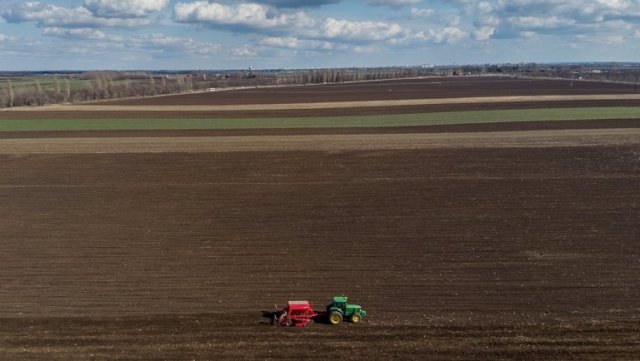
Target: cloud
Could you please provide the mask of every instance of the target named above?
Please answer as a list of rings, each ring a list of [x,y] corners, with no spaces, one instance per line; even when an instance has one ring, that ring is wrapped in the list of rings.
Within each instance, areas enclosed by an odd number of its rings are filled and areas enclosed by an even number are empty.
[[[301,39],[294,37],[267,37],[259,40],[258,45],[262,46],[287,49],[302,50],[321,50],[326,51],[335,49],[336,45],[327,41],[322,41],[305,39]]]
[[[145,17],[152,13],[163,10],[170,0],[138,0],[134,1],[128,0],[84,0],[84,7],[97,17],[114,18],[136,18]]]
[[[568,18],[563,18],[556,16],[545,17],[541,16],[520,16],[516,17],[511,17],[507,19],[509,24],[520,29],[555,29],[572,26],[576,24],[576,20]]]
[[[153,34],[140,37],[136,37],[131,40],[131,43],[138,48],[143,49],[150,49],[162,52],[185,53],[203,55],[210,55],[219,54],[223,49],[221,45],[212,43],[199,42],[189,38],[175,37],[158,34]]]
[[[122,40],[121,36],[116,39],[108,35],[102,31],[92,28],[71,28],[73,29],[54,27],[48,27],[43,29],[43,35],[56,37],[61,38],[80,40]]]
[[[496,29],[493,27],[488,26],[484,26],[474,30],[473,35],[475,40],[481,41],[485,41],[491,39],[491,38],[495,33]]]
[[[494,30],[474,33],[461,24],[461,16],[454,13],[447,13],[435,18],[436,11],[431,9],[413,9],[414,18],[420,16],[424,18],[434,17],[432,24],[420,23],[420,29],[411,28],[394,22],[342,19],[337,17],[315,18],[304,10],[288,8],[280,8],[260,3],[242,3],[238,4],[199,0],[191,2],[178,2],[174,8],[174,20],[179,23],[190,24],[235,32],[256,34],[253,47],[238,47],[231,50],[231,57],[236,58],[256,57],[260,54],[268,54],[270,49],[288,50],[294,52],[340,52],[358,54],[385,53],[389,49],[431,44],[453,44],[471,38],[470,33],[479,38],[491,36]],[[385,5],[392,5],[390,1]]]
[[[299,11],[293,12],[282,12],[265,5],[254,3],[243,3],[235,5],[226,5],[219,3],[203,1],[198,1],[189,3],[176,3],[174,10],[174,20],[181,23],[190,23],[203,24],[215,27],[226,28],[234,30],[246,31],[259,30],[289,30],[296,27],[307,27],[312,26],[316,22],[304,13]]]
[[[257,56],[258,54],[256,50],[252,47],[248,45],[244,45],[242,46],[231,49],[231,53],[232,57],[237,58],[253,58]]]
[[[201,56],[208,56],[221,53],[223,49],[221,45],[213,43],[203,42],[196,41],[190,38],[168,36],[161,34],[156,34],[137,36],[123,36],[110,34],[100,30],[89,28],[56,28],[51,27],[43,29],[43,35],[64,40],[68,48],[74,48],[77,53],[83,48],[82,52],[86,54],[99,54],[102,52],[117,51],[159,54],[172,54],[179,55],[189,54]],[[91,41],[91,47],[84,46],[87,41]]]
[[[424,8],[413,8],[410,10],[410,14],[411,18],[425,18],[430,17],[435,14],[435,10],[434,9]]]
[[[252,32],[262,35],[273,36],[283,39],[302,38],[310,40],[330,40],[342,42],[361,42],[382,41],[403,35],[404,30],[400,25],[385,22],[363,21],[354,21],[330,18],[316,20],[302,11],[284,11],[264,5],[255,3],[245,3],[234,5],[225,5],[220,3],[201,1],[187,3],[179,3],[175,5],[174,17],[177,22],[184,23],[201,24],[216,28],[220,28],[235,31]]]
[[[506,15],[512,14],[517,15],[527,14],[531,16],[555,16],[571,18],[576,20],[576,22],[600,22],[619,18],[640,16],[640,2],[633,0],[573,0],[569,1],[549,0],[517,0],[507,7],[503,4],[495,7]]]
[[[487,34],[486,30],[492,27],[496,29],[491,36],[499,35],[503,37],[518,37],[522,34],[534,32],[558,35],[563,34],[597,34],[596,26],[602,27],[611,22],[637,22],[640,18],[640,1],[636,0],[571,0],[567,1],[555,0],[457,0],[453,2],[458,8],[461,13],[467,12],[477,27],[476,32]],[[486,36],[479,36],[475,38],[486,40]]]
[[[14,38],[3,34],[0,34],[0,42],[6,42],[4,41],[14,40]]]
[[[330,39],[339,39],[345,41],[378,41],[387,40],[403,34],[403,29],[400,25],[383,22],[359,21],[351,21],[328,18],[322,23],[320,36]]]
[[[258,44],[260,45],[272,47],[285,48],[294,49],[298,49],[302,47],[302,41],[295,37],[269,37],[258,40]]]
[[[460,28],[452,26],[447,26],[449,27],[429,29],[418,33],[413,36],[413,40],[420,42],[430,42],[438,44],[446,43],[451,44],[456,43],[468,37],[468,33],[464,30]]]
[[[424,0],[367,0],[367,4],[374,6],[387,6],[392,8],[399,9],[403,7],[411,5],[415,5],[420,3]]]
[[[595,44],[600,45],[619,45],[625,43],[625,38],[620,35],[605,35],[593,36],[579,35],[575,37],[585,43]]]
[[[356,54],[368,54],[379,53],[383,51],[383,48],[375,44],[363,45],[357,45],[327,41],[303,39],[292,37],[268,37],[260,39],[257,43],[258,47],[269,48],[277,48],[295,51],[312,52],[320,52],[330,54],[335,51],[346,52],[352,52]]]
[[[315,7],[331,4],[335,4],[340,2],[343,0],[258,0],[257,3],[267,4],[275,7],[290,8]]]
[[[0,12],[0,16],[10,23],[35,22],[38,26],[51,27],[76,27],[80,28],[93,27],[136,27],[149,25],[150,21],[144,18],[140,19],[136,18],[127,19],[113,18],[102,18],[94,16],[87,8],[79,7],[69,9],[39,2],[24,2],[20,3],[15,3],[5,8]]]

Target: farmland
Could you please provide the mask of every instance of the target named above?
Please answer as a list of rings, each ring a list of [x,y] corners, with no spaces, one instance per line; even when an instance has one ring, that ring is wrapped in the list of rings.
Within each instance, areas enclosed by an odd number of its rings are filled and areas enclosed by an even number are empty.
[[[324,94],[324,86],[251,90],[222,92],[17,111],[0,112],[0,319],[0,358],[16,360],[121,359],[419,359],[634,359],[640,351],[640,248],[640,102],[629,89],[611,84],[493,79],[441,79],[337,85]],[[334,327],[319,322],[302,329],[271,328],[263,314],[291,299],[310,299],[320,309],[337,294],[345,294],[369,312],[363,324]],[[482,97],[614,95],[600,100],[564,100],[440,104],[371,106],[365,102]],[[281,104],[318,104],[340,101],[366,103],[351,107],[296,109]],[[245,106],[274,104],[274,109],[202,110],[197,106]],[[184,112],[162,108],[184,104]]]

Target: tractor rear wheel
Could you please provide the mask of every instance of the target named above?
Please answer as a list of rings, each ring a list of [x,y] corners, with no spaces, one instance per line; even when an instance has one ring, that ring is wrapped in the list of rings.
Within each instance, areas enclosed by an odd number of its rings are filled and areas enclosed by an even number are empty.
[[[336,325],[341,323],[343,319],[343,317],[341,313],[337,311],[332,311],[329,316],[329,321],[332,325]]]
[[[351,316],[351,322],[354,323],[358,323],[360,322],[362,318],[360,314],[359,314],[356,313]]]

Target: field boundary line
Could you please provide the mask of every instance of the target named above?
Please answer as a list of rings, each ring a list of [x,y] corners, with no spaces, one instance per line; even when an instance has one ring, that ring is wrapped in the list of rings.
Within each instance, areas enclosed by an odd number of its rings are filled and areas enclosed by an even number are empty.
[[[0,154],[58,154],[143,153],[204,153],[227,152],[292,151],[325,151],[330,152],[372,150],[391,150],[457,148],[535,148],[601,146],[621,145],[632,146],[640,145],[640,128],[618,128],[612,129],[550,130],[473,133],[425,133],[403,134],[314,135],[199,137],[171,137],[165,138],[143,137],[119,138],[68,138],[0,139]]]
[[[0,110],[5,112],[64,111],[111,111],[120,112],[169,111],[173,112],[186,111],[235,111],[258,110],[301,110],[331,108],[393,107],[420,105],[476,104],[485,103],[544,102],[615,100],[640,100],[640,94],[606,94],[602,95],[547,95],[525,96],[477,97],[449,98],[408,99],[396,100],[379,100],[335,102],[294,103],[264,104],[222,105],[129,105],[80,104],[52,105],[32,108],[28,107],[20,107]]]

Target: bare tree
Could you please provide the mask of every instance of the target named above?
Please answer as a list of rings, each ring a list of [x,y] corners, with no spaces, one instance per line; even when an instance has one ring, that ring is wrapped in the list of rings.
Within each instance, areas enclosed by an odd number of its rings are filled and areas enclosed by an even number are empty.
[[[55,88],[56,94],[60,94],[61,92],[61,88],[59,80],[58,81],[57,77],[54,77]]]
[[[43,91],[41,84],[39,80],[40,79],[35,79],[36,92],[39,94],[41,94]]]
[[[155,84],[155,80],[152,74],[151,76],[150,74],[149,79],[149,83],[150,93],[151,95],[155,95],[156,93]]]
[[[68,78],[66,78],[64,79],[65,87],[65,96],[64,98],[65,102],[70,102],[71,100],[71,91],[69,82]]]
[[[8,89],[9,103],[9,107],[14,107],[15,95],[14,88],[13,90],[13,85],[10,79],[9,79],[7,83]]]

